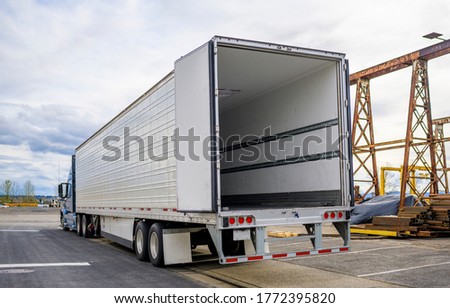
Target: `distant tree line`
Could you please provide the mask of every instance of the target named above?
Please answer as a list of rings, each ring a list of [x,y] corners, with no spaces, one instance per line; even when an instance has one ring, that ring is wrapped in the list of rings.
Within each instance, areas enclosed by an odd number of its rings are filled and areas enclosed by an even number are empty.
[[[37,202],[35,195],[35,187],[30,180],[26,180],[21,187],[17,181],[5,180],[0,183],[0,203],[10,203],[17,202],[32,203]]]

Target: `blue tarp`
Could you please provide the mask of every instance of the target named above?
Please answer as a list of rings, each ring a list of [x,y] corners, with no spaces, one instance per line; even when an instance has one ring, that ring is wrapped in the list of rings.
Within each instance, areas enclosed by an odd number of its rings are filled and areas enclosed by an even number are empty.
[[[350,222],[352,225],[366,223],[371,223],[373,216],[397,215],[400,202],[400,195],[385,195],[383,196],[377,196],[369,200],[355,206],[351,212]],[[412,206],[416,200],[414,196],[411,195],[406,197],[405,202],[405,206]],[[420,202],[418,206],[423,206]]]

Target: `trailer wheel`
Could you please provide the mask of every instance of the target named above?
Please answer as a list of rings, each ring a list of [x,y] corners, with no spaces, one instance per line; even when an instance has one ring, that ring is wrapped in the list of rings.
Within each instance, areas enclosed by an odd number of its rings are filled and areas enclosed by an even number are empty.
[[[242,241],[228,241],[224,243],[223,251],[225,256],[229,256],[244,255],[245,253],[244,241],[240,240]]]
[[[244,241],[240,240],[241,241],[234,241],[233,238],[233,233],[231,232],[223,232],[222,235],[222,249],[225,256],[229,256],[244,255],[245,253]]]
[[[82,218],[81,222],[83,235],[86,238],[91,238],[92,236],[91,220],[89,215],[83,215]]]
[[[148,240],[149,255],[152,265],[159,267],[163,267],[164,265],[163,239],[163,228],[162,224],[158,223],[154,223],[150,229]]]
[[[140,221],[137,225],[135,231],[135,233],[134,248],[137,259],[141,261],[148,261],[148,239],[149,229],[148,225],[144,222]]]
[[[76,216],[76,229],[77,235],[81,237],[82,236],[83,236],[82,222],[81,219],[82,221],[82,216],[84,215],[80,214]]]
[[[94,236],[96,237],[100,237],[101,235],[101,217],[99,216],[95,216],[95,218],[93,218],[94,229],[95,233]]]

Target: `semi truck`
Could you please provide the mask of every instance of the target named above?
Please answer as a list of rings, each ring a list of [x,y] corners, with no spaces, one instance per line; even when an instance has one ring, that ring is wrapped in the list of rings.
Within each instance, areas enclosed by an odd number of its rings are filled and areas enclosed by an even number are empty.
[[[61,225],[64,230],[73,230],[83,237],[102,236],[134,250],[138,259],[159,266],[192,262],[195,248],[201,246],[225,264],[349,251],[350,246],[349,213],[354,204],[352,176],[348,61],[342,53],[227,37],[215,36],[206,43],[177,60],[172,71],[75,149],[67,182],[59,184],[59,195],[64,201],[61,211]],[[276,239],[268,236],[267,230],[285,227],[302,230],[289,241],[307,241],[311,247],[301,250],[292,249],[296,245],[280,243],[274,252],[271,247]],[[339,235],[339,243],[331,247],[324,244],[322,228],[327,224],[334,227]]]

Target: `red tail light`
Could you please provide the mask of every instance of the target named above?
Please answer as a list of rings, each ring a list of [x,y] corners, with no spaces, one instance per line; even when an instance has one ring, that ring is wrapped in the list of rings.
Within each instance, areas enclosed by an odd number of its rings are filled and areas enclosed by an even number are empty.
[[[242,216],[238,217],[228,217],[228,224],[229,226],[242,225],[246,224],[251,225],[254,223],[254,217],[252,216]]]
[[[331,212],[325,212],[323,215],[323,219],[325,220],[332,219],[330,220],[339,219],[343,219],[344,217],[344,212],[333,212],[329,211]]]

